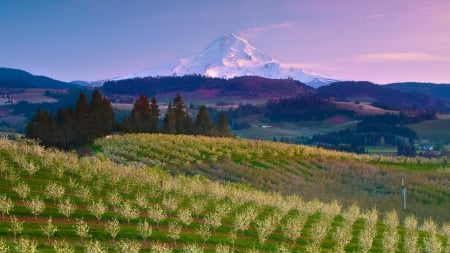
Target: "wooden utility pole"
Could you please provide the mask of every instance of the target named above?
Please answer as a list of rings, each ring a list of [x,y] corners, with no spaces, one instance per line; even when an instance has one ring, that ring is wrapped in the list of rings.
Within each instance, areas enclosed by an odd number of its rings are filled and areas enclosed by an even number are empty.
[[[402,194],[403,206],[403,210],[406,211],[406,188],[404,184],[404,180],[402,176],[402,185],[401,190]]]

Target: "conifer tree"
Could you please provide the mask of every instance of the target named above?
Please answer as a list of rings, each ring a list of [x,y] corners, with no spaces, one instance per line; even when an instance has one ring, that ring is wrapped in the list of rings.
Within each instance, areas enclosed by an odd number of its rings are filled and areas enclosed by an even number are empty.
[[[194,132],[194,123],[188,113],[187,112],[184,118],[183,125],[182,131],[183,130],[181,133],[184,134],[193,134]]]
[[[56,141],[55,145],[60,148],[64,149],[68,149],[72,147],[75,140],[74,121],[74,114],[71,108],[65,109],[59,109],[54,120],[54,126],[53,133],[55,136]]]
[[[135,101],[133,108],[130,115],[128,119],[129,129],[130,132],[150,132],[150,126],[151,114],[150,110],[149,101],[146,95],[142,93],[139,98]]]
[[[195,133],[199,135],[211,135],[211,130],[213,126],[213,124],[211,121],[209,114],[205,105],[202,105],[199,109],[199,111],[196,118],[195,127]]]
[[[52,146],[64,149],[68,149],[75,146],[87,144],[97,138],[109,134],[115,125],[114,114],[110,101],[104,98],[97,89],[92,96],[91,104],[89,103],[86,94],[80,93],[75,106],[75,112],[71,108],[63,109],[59,109],[56,114],[52,117],[47,111],[37,110],[36,115],[28,123],[26,131],[26,137],[41,140],[42,144],[46,146]]]
[[[159,132],[159,128],[158,124],[160,113],[159,105],[157,103],[157,99],[154,97],[152,97],[150,107],[150,118],[149,129],[151,133],[155,133]]]
[[[76,103],[75,112],[74,123],[74,128],[76,136],[76,144],[82,144],[87,143],[88,139],[89,123],[89,114],[88,116],[89,109],[89,105],[87,95],[81,92]]]
[[[43,111],[38,108],[35,115],[29,122],[26,129],[26,137],[33,139],[39,139],[43,145],[48,146],[52,146],[52,133],[53,129],[51,116],[47,111]]]
[[[114,124],[114,112],[111,105],[109,101],[100,94],[99,90],[96,89],[92,95],[91,101],[89,105],[88,112],[89,116],[88,121],[89,128],[88,135],[89,139],[93,139],[95,138],[104,136],[108,134],[112,131]]]
[[[175,132],[178,134],[188,134],[192,133],[192,121],[189,116],[186,110],[186,108],[183,100],[180,94],[178,92],[175,98],[174,99],[173,107],[174,106],[175,128]]]
[[[165,133],[171,134],[175,134],[176,132],[176,122],[174,108],[173,108],[171,103],[169,101],[169,103],[164,119],[164,129]]]
[[[225,113],[223,111],[220,115],[220,116],[218,124],[218,131],[220,136],[225,137],[231,136],[231,131],[228,119]]]

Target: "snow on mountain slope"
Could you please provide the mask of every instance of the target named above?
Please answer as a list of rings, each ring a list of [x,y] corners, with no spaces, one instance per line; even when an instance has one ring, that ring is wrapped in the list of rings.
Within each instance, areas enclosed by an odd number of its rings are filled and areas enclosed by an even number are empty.
[[[239,76],[257,76],[275,79],[285,79],[289,78],[303,82],[312,86],[317,87],[337,80],[331,77],[307,72],[299,68],[297,68],[279,62],[252,46],[244,39],[239,37],[232,33],[228,33],[217,38],[200,53],[190,58],[180,60],[178,64],[167,65],[149,69],[116,79],[117,80],[137,77],[156,76],[179,76],[197,74],[213,77],[224,78],[231,78]]]

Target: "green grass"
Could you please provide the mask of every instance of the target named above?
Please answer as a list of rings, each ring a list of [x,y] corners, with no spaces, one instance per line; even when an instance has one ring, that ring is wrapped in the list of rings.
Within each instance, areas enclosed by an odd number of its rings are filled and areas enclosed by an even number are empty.
[[[326,120],[322,121],[307,121],[291,122],[269,123],[262,123],[258,121],[258,118],[251,118],[250,121],[255,127],[233,131],[233,134],[242,138],[249,139],[274,140],[273,138],[281,139],[282,137],[290,139],[294,139],[301,137],[310,137],[317,134],[324,134],[341,130],[354,127],[356,126],[356,121],[351,121],[343,123],[344,124],[335,125],[327,123]],[[266,128],[262,128],[261,125],[268,125],[272,127]],[[246,117],[245,120],[249,120]]]
[[[396,155],[397,153],[397,147],[379,146],[369,146],[368,148],[367,146],[367,152],[370,154],[389,155]]]

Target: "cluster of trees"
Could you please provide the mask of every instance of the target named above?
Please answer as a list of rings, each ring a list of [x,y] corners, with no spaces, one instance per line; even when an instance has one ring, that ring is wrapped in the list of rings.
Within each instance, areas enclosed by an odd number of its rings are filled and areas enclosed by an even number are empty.
[[[39,139],[44,146],[51,146],[63,149],[69,149],[78,146],[90,143],[96,138],[109,134],[115,125],[114,112],[109,100],[102,96],[98,90],[93,93],[90,101],[85,93],[80,93],[75,106],[75,110],[70,107],[63,109],[61,108],[53,115],[46,110],[38,109],[34,117],[29,122],[26,128],[26,138]]]
[[[404,125],[417,121],[421,119],[416,116],[407,117],[409,116],[402,114],[397,115],[391,114],[386,114],[384,115],[376,115],[366,116],[357,124],[356,129],[347,129],[322,135],[316,135],[312,137],[311,141],[318,144],[319,146],[343,151],[359,153],[366,153],[366,146],[382,146],[386,145],[391,146],[397,146],[398,154],[408,156],[415,156],[414,142],[418,137],[416,132]]]
[[[371,115],[367,115],[360,118],[366,123],[378,123],[382,122],[387,125],[402,125],[400,126],[411,124],[419,123],[426,120],[431,120],[436,119],[436,114],[433,112],[422,111],[420,112],[413,112],[410,111],[406,112],[401,112],[398,114],[393,114]]]
[[[152,98],[150,102],[148,98],[145,94],[141,94],[134,104],[133,108],[129,116],[120,123],[123,132],[140,133],[157,133],[180,134],[189,134],[211,136],[223,136],[221,137],[231,136],[231,131],[227,116],[222,112],[219,117],[217,124],[212,121],[206,106],[200,106],[195,121],[191,118],[180,94],[177,94],[173,101],[169,103],[162,122],[159,121],[160,111],[159,106],[155,97]]]
[[[296,97],[270,101],[267,103],[265,116],[273,122],[286,121],[315,120],[322,120],[338,114],[345,115],[353,117],[353,112],[348,110],[338,109],[336,105],[322,98],[312,95],[300,96]]]
[[[183,76],[147,77],[122,80],[110,81],[105,82],[101,88],[102,92],[113,98],[117,101],[126,102],[131,102],[128,97],[124,97],[125,94],[135,96],[139,96],[141,92],[150,97],[157,94],[173,92],[192,92],[200,89],[206,91],[218,96],[224,97],[228,96],[245,98],[288,97],[297,94],[314,94],[314,89],[300,82],[286,79],[271,79],[255,76],[248,76],[236,77],[228,79],[215,78],[198,75],[186,75]]]
[[[148,96],[153,96],[159,93],[163,93],[179,91],[193,91],[201,88],[208,89],[217,89],[226,86],[227,80],[219,78],[214,78],[197,75],[187,75],[180,77],[176,76],[158,77],[149,77],[112,81],[105,82],[101,89],[108,94],[126,94],[138,96],[141,92]]]
[[[51,146],[63,149],[68,149],[91,143],[96,138],[110,134],[113,129],[129,133],[157,133],[180,134],[190,134],[210,136],[219,136],[224,137],[231,136],[231,131],[227,116],[222,112],[216,125],[212,120],[205,105],[200,107],[196,118],[192,121],[181,95],[177,94],[172,103],[169,103],[166,113],[162,122],[160,120],[160,110],[155,96],[149,101],[148,97],[143,94],[136,100],[130,115],[119,124],[115,121],[113,109],[109,100],[102,96],[98,90],[95,90],[90,101],[85,93],[80,93],[75,106],[75,110],[70,107],[63,109],[59,109],[53,116],[49,111],[38,109],[33,117],[29,122],[26,128],[26,138],[39,139],[44,146]]]

